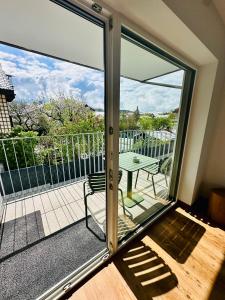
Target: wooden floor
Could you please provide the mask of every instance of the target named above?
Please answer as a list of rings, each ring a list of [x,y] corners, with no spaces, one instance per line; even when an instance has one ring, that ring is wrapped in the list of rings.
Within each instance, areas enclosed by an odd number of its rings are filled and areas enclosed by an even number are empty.
[[[17,237],[23,237],[28,244],[56,232],[77,221],[84,218],[83,181],[73,183],[68,184],[61,187],[19,200],[10,202],[6,205],[3,220],[4,224],[1,242],[0,256],[1,258],[1,251],[4,257],[4,242],[6,246],[6,254],[12,253],[17,246],[13,245]],[[121,226],[120,235],[121,236],[134,227],[144,219],[163,207],[169,203],[165,199],[167,195],[167,190],[164,175],[159,174],[155,177],[157,196],[154,195],[151,181],[147,180],[147,173],[140,171],[137,188],[133,190],[143,196],[144,200],[139,204],[131,208],[126,209],[132,222],[125,221],[129,226]],[[90,197],[90,208],[97,219],[100,225],[104,226],[105,222],[105,197],[104,193],[98,193]],[[126,195],[127,180],[125,171],[123,174],[120,186]],[[123,211],[121,206],[119,206],[119,216],[123,216]],[[13,238],[9,243],[8,239],[9,233]],[[134,180],[137,175],[134,172]],[[121,218],[124,225],[124,219]],[[30,240],[29,235],[32,236]]]
[[[124,249],[114,258],[112,262],[105,267],[72,295],[70,300],[147,300],[151,299],[176,300],[225,300],[225,231],[212,225],[197,215],[189,213],[180,208],[171,211],[148,229],[145,234],[138,238]]]

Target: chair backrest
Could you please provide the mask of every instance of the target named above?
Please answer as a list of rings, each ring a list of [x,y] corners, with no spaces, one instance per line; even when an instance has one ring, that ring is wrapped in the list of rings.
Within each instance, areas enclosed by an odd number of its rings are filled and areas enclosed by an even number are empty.
[[[88,181],[90,188],[93,193],[97,192],[101,192],[106,190],[106,173],[104,172],[100,172],[98,173],[93,173],[88,175]],[[122,171],[120,170],[118,174],[118,183],[120,183],[122,176]]]
[[[172,156],[169,156],[169,157],[165,159],[161,165],[160,169],[161,173],[166,174],[168,174],[168,172],[170,169],[172,162]]]

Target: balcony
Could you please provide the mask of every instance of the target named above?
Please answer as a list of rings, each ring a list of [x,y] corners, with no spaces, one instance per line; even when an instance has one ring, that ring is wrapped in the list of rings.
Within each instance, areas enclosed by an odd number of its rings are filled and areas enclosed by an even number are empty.
[[[104,145],[104,136],[102,132],[62,136],[25,138],[1,139],[1,159],[4,163],[0,177],[1,183],[1,191],[4,203],[3,223],[11,222],[31,214],[38,213],[43,230],[37,236],[45,237],[67,226],[84,218],[83,183],[89,173],[94,173],[104,171],[105,160]],[[132,152],[163,160],[172,154],[174,145],[174,134],[164,131],[120,131],[119,153]],[[155,209],[167,203],[167,188],[165,174],[158,173],[155,177],[156,189],[155,197],[151,180],[147,180],[147,172],[140,171],[137,187],[133,191],[144,196],[144,201],[140,204],[128,209],[134,222],[140,223],[150,212],[154,213],[155,203],[159,204]],[[105,210],[105,195],[101,194],[92,195],[94,209],[97,214],[98,209],[104,216]],[[119,185],[126,194],[127,180],[127,172],[123,171],[122,179]],[[4,249],[4,237],[1,244]],[[100,219],[105,217],[99,213]],[[18,235],[15,230],[14,235]]]
[[[83,247],[74,246],[76,250],[72,255],[71,260],[76,261],[75,265],[70,265],[71,269],[65,269],[63,274],[58,274],[58,268],[50,271],[57,273],[57,281],[68,275],[69,271],[79,267],[105,247],[103,233],[90,216],[90,223],[91,231],[87,230],[84,220],[85,216],[84,206],[83,183],[87,178],[87,174],[103,171],[105,167],[104,138],[104,133],[100,132],[60,136],[49,136],[25,138],[2,139],[0,143],[1,147],[1,190],[4,206],[2,218],[0,261],[3,262],[12,259],[17,261],[23,251],[32,251],[32,247],[38,247],[44,244],[47,249],[55,252],[54,247],[60,252],[60,248],[66,256],[71,239],[78,241],[82,239]],[[169,173],[159,173],[155,175],[155,194],[153,190],[152,181],[147,179],[148,174],[141,169],[136,188],[134,184],[136,171],[133,175],[133,191],[144,197],[143,201],[132,207],[126,207],[127,214],[125,216],[122,208],[119,204],[118,234],[120,239],[133,230],[143,221],[169,204],[168,194]],[[133,152],[135,157],[137,153],[148,157],[152,157],[162,161],[171,155],[174,148],[175,134],[165,131],[130,131],[120,131],[119,148],[120,153]],[[91,196],[91,206],[94,216],[104,229],[105,223],[105,193],[98,193]],[[125,195],[127,190],[127,172],[123,170],[120,187]],[[46,262],[38,258],[38,250],[36,249],[35,254],[40,270]],[[52,285],[46,279],[47,285],[42,286],[43,291]],[[59,245],[54,239],[57,237],[64,239]],[[36,271],[31,271],[30,278],[36,277]],[[58,256],[53,255],[54,259],[59,259],[62,253]],[[41,276],[47,276],[43,270]],[[65,242],[68,248],[63,249]],[[68,231],[73,230],[72,236]],[[30,265],[29,259],[25,264]],[[86,253],[82,253],[84,248]]]

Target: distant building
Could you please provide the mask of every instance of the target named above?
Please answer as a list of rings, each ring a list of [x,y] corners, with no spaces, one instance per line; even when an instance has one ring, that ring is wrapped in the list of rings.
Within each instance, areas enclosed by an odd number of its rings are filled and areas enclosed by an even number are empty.
[[[2,69],[1,64],[0,65],[0,134],[10,133],[12,125],[9,113],[8,104],[8,102],[11,102],[15,97],[14,88],[11,81],[11,76],[6,74],[5,73]]]

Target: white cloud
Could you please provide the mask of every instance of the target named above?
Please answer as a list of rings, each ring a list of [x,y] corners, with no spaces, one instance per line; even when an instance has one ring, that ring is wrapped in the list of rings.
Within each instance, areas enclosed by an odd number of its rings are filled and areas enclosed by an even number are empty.
[[[8,53],[0,52],[0,62],[5,72],[12,75],[17,99],[33,100],[44,96],[53,97],[60,93],[70,96],[78,97],[78,98],[82,97],[82,93],[81,88],[74,86],[84,80],[87,80],[92,75],[90,69],[72,64],[49,58],[48,60],[49,64],[43,62],[43,56],[32,53],[27,56],[27,52],[19,50],[24,55],[16,55]]]
[[[104,109],[104,104],[103,97],[104,97],[101,90],[97,89],[94,90],[86,92],[83,96],[83,98],[88,105],[95,108],[99,108]]]
[[[5,72],[12,75],[15,88],[16,98],[30,101],[38,98],[49,97],[53,97],[60,93],[64,93],[65,95],[72,96],[83,99],[91,106],[97,108],[104,108],[104,73],[96,70],[70,63],[46,57],[33,53],[21,50],[9,51],[8,46],[0,47],[0,62]],[[129,79],[121,78],[121,109],[135,110],[138,105],[141,112],[161,112],[171,111],[179,106],[181,91],[176,89],[155,86],[140,83]],[[167,81],[174,83],[179,81],[182,76],[174,73],[167,76]],[[160,80],[165,82],[165,78]]]
[[[0,55],[1,59],[17,59],[17,56],[13,54],[2,51],[0,51]]]
[[[127,109],[133,111],[138,106],[141,112],[154,112],[152,113],[161,112],[167,112],[172,110],[178,107],[180,102],[180,98],[181,90],[163,87],[155,86],[147,84],[137,82],[123,78],[121,81],[121,109]]]

